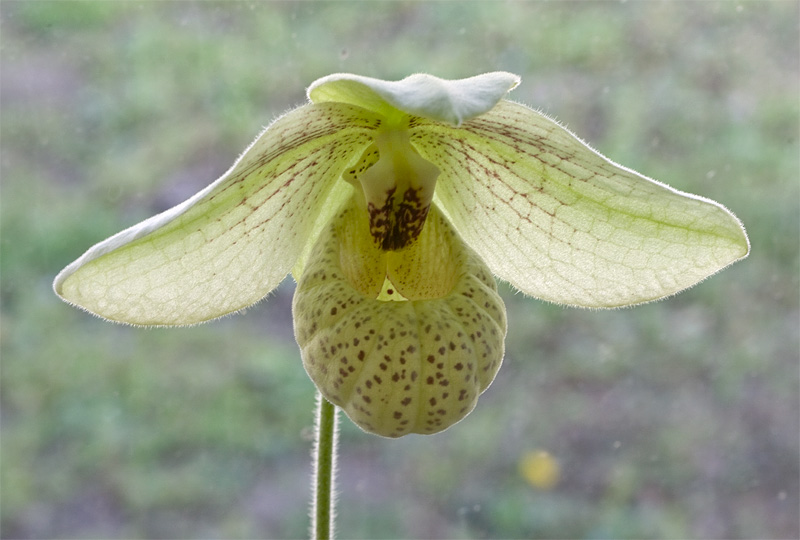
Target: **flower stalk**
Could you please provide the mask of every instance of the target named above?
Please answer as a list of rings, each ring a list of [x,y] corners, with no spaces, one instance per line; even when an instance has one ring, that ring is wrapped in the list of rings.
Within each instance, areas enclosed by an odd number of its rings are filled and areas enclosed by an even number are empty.
[[[338,433],[338,417],[336,408],[317,391],[317,409],[315,425],[314,470],[312,485],[312,509],[311,538],[317,540],[327,540],[333,538],[334,532],[335,508],[335,474]]]

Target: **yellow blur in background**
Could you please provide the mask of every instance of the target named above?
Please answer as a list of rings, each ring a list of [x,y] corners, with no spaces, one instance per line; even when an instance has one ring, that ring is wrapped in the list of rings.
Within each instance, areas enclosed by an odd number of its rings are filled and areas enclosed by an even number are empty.
[[[556,486],[560,478],[560,466],[557,460],[547,451],[539,450],[525,453],[520,460],[519,465],[519,469],[521,474],[529,484],[538,489],[543,490],[549,490]]]

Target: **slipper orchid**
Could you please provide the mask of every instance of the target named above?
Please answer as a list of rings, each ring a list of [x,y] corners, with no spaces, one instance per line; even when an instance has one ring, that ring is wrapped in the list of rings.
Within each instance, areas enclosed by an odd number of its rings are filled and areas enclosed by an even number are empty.
[[[680,292],[748,254],[749,244],[741,223],[719,203],[675,190],[606,159],[551,119],[529,108],[503,99],[520,81],[514,74],[498,72],[452,81],[417,74],[394,83],[342,73],[316,80],[307,91],[310,102],[278,118],[262,133],[223,176],[185,202],[97,244],[58,275],[53,288],[64,300],[107,319],[138,325],[188,325],[238,311],[262,299],[291,272],[297,281],[293,310],[295,332],[306,370],[323,395],[365,430],[388,437],[442,431],[468,414],[495,376],[503,357],[507,315],[493,276],[505,280],[524,293],[550,302],[594,308],[609,308],[647,302]]]

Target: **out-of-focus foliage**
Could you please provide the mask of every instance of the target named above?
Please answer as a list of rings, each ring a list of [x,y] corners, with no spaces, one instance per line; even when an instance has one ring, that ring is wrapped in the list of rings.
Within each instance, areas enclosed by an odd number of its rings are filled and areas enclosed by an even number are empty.
[[[505,292],[510,324],[505,366],[472,415],[441,435],[387,440],[363,434],[345,419],[340,454],[340,533],[342,537],[765,538],[798,537],[798,131],[798,3],[792,2],[349,3],[25,2],[5,1],[0,8],[1,197],[2,486],[2,537],[305,537],[306,507],[314,387],[303,371],[291,331],[291,282],[249,312],[192,329],[146,330],[107,324],[61,304],[49,289],[54,274],[94,242],[180,201],[220,175],[269,120],[304,99],[303,87],[318,77],[340,70],[388,79],[422,71],[453,78],[499,69],[519,73],[524,82],[512,97],[555,116],[609,157],[677,187],[713,198],[733,209],[746,225],[754,248],[751,257],[678,297],[634,309],[604,312],[564,309]],[[546,451],[558,468],[557,481],[536,486],[527,478],[525,458]]]

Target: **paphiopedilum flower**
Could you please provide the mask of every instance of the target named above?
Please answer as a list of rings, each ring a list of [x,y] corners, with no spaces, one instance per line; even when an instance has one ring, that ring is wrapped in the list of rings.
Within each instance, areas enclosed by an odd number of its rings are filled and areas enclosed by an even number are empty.
[[[311,84],[308,103],[275,120],[222,177],[183,203],[95,245],[56,277],[54,288],[63,299],[106,319],[138,325],[189,325],[233,313],[262,299],[291,272],[298,282],[293,305],[295,332],[305,368],[323,395],[367,431],[390,437],[441,431],[466,416],[493,379],[503,359],[506,315],[493,275],[523,292],[549,302],[604,309],[646,302],[677,293],[747,255],[750,246],[741,223],[723,206],[701,197],[680,192],[609,161],[552,120],[528,107],[502,99],[520,82],[514,74],[499,72],[453,81],[417,74],[395,83],[347,74],[330,75]]]

